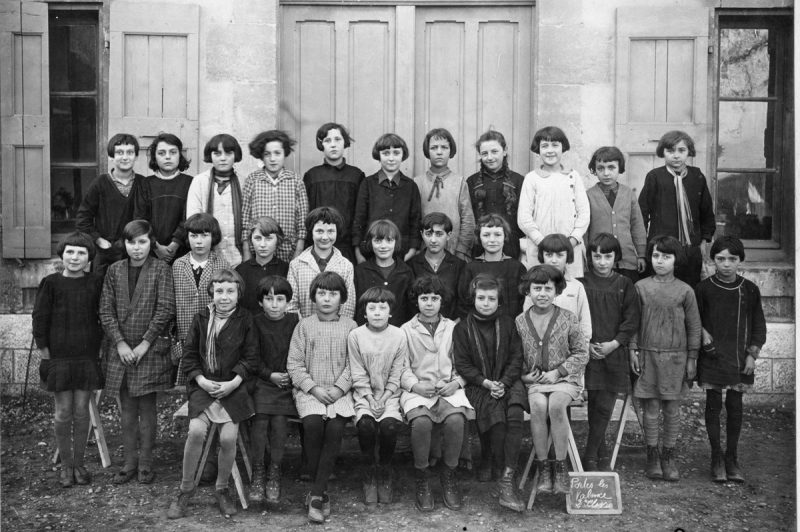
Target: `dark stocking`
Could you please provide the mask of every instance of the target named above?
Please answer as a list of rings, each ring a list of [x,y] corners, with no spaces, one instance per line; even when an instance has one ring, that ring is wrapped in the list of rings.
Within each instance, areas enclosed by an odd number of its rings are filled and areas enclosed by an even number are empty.
[[[711,389],[706,389],[706,399],[705,416],[706,428],[710,444],[713,450],[721,448],[721,439],[720,416],[722,405],[722,392]]]

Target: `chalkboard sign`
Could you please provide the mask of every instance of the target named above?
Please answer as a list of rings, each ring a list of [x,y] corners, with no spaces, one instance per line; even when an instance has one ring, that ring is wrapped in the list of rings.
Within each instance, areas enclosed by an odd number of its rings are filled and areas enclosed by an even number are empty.
[[[570,492],[567,498],[567,513],[572,514],[622,514],[621,492],[618,474],[613,472],[583,472],[577,473],[569,472]]]

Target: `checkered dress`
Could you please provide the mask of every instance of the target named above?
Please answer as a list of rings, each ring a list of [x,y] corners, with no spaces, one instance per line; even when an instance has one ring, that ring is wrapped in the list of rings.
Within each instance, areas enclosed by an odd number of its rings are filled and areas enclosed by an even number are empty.
[[[293,297],[286,311],[299,313],[301,317],[308,317],[315,313],[315,304],[310,300],[309,289],[313,280],[320,272],[319,267],[311,252],[311,246],[290,262],[288,276],[293,292]],[[325,270],[338,273],[344,280],[347,287],[347,301],[340,307],[340,315],[353,319],[355,310],[356,296],[354,282],[354,270],[351,262],[342,256],[338,249],[334,248]]]
[[[302,320],[295,329],[291,340],[287,362],[287,369],[293,385],[293,395],[297,411],[301,418],[310,415],[319,415],[331,418],[336,416],[351,417],[355,415],[354,406],[351,389],[352,383],[347,348],[348,333],[356,327],[356,323],[350,318],[340,317],[338,321],[321,322],[315,314]],[[325,388],[336,386],[346,393],[332,405],[324,405],[309,393],[316,385]]]
[[[172,272],[167,264],[148,256],[143,266],[132,298],[129,298],[128,277],[129,260],[118,261],[108,268],[101,297],[99,313],[102,325],[110,344],[104,355],[103,365],[106,373],[106,390],[118,397],[123,380],[127,377],[127,385],[130,395],[135,397],[172,388],[171,378],[170,340],[167,334],[169,325],[175,316],[175,302],[173,288]],[[152,346],[136,366],[126,366],[122,364],[116,346],[123,339],[132,350],[145,339]]]
[[[268,216],[276,220],[282,229],[285,237],[283,244],[276,251],[276,256],[289,263],[294,256],[297,241],[306,238],[304,222],[308,212],[308,200],[302,178],[293,172],[283,169],[274,184],[265,171],[261,169],[250,174],[245,181],[242,193],[242,239],[245,246],[249,246],[250,226],[257,217]]]
[[[221,256],[212,251],[200,277],[199,287],[195,283],[195,279],[189,253],[177,259],[172,267],[174,292],[176,305],[177,341],[173,349],[173,356],[182,360],[183,347],[191,325],[194,315],[202,309],[208,306],[212,299],[208,294],[207,289],[212,275],[216,271],[230,267],[227,261]],[[186,377],[181,368],[179,367],[176,385],[181,386],[186,384]]]

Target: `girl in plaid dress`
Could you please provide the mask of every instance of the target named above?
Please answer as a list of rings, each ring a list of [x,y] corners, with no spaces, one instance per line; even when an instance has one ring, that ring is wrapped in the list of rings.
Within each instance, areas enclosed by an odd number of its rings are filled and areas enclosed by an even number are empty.
[[[170,390],[172,367],[168,329],[175,316],[175,308],[172,273],[167,264],[150,256],[150,250],[155,241],[155,236],[149,223],[143,220],[135,220],[126,225],[123,233],[128,259],[119,261],[110,266],[106,276],[100,303],[100,319],[109,343],[105,358],[106,389],[120,399],[123,442],[125,461],[123,468],[114,478],[116,485],[128,482],[138,472],[139,483],[151,484],[156,476],[152,468],[152,453],[157,429],[156,392]],[[137,452],[137,439],[140,434],[141,442]]]
[[[352,319],[339,315],[340,304],[346,302],[348,296],[344,280],[336,272],[323,272],[316,277],[310,286],[310,296],[315,302],[315,314],[302,320],[295,329],[290,345],[287,368],[294,389],[293,393],[296,407],[305,431],[305,448],[313,484],[307,500],[309,519],[316,522],[324,522],[325,517],[330,515],[331,508],[327,488],[328,479],[333,470],[346,422],[355,415],[353,399],[350,390],[352,382],[347,350],[348,333],[357,327]]]
[[[274,219],[283,230],[285,238],[276,252],[277,257],[284,261],[288,262],[299,255],[305,247],[306,232],[304,222],[308,212],[308,200],[305,187],[300,176],[284,168],[284,158],[292,153],[292,147],[297,143],[284,131],[271,130],[259,134],[248,144],[251,155],[263,162],[263,168],[252,173],[247,177],[242,194],[242,222],[243,262],[249,260],[251,256],[249,248],[250,227],[254,220],[262,216],[268,216]]]

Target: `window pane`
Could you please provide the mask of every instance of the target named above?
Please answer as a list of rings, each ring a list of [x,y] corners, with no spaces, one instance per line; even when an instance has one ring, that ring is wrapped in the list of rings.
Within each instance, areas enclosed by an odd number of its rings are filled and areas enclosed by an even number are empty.
[[[717,218],[718,226],[724,226],[724,235],[732,235],[741,239],[764,240],[772,240],[772,226],[779,223],[778,217],[780,212],[776,203],[775,186],[778,181],[775,174],[751,173],[736,174],[718,173],[717,202]]]
[[[97,158],[96,119],[96,97],[60,97],[51,99],[51,159],[53,163],[66,162],[95,162]]]
[[[770,36],[770,29],[722,29],[720,35],[720,96],[727,97],[765,97],[774,95],[775,59],[774,35]]]
[[[773,167],[773,150],[774,104],[770,102],[736,102],[724,101],[719,103],[719,142],[717,166],[721,168],[746,168],[761,169]]]
[[[53,233],[67,233],[75,230],[75,217],[84,195],[92,181],[97,177],[97,168],[52,168],[51,173],[51,229]]]
[[[51,28],[49,33],[50,43],[50,90],[58,92],[73,91],[97,91],[97,27],[93,25],[79,25],[77,26],[56,26]]]

